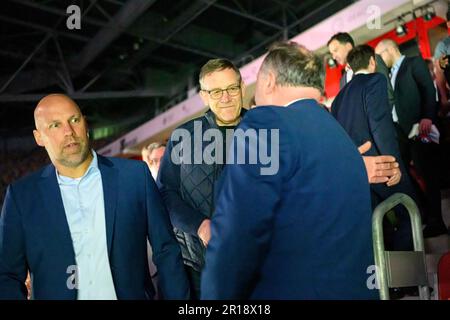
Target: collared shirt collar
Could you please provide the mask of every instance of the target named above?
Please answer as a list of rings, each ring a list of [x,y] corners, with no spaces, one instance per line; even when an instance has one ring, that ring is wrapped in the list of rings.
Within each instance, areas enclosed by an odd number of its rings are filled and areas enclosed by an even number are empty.
[[[399,68],[401,64],[405,58],[405,55],[401,55],[395,62],[392,67],[391,69],[391,73],[392,73]]]
[[[362,69],[364,70],[360,70],[356,72],[355,71],[355,75],[360,74],[369,74],[371,73],[367,70],[366,70]]]
[[[308,100],[311,98],[299,98],[301,99],[296,99],[292,101],[291,101],[283,106],[285,106],[285,107],[290,105],[296,102],[303,100]]]

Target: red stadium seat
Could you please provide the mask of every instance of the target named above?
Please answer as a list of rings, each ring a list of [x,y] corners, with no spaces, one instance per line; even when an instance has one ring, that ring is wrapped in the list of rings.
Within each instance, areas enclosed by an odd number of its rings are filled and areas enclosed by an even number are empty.
[[[442,256],[439,261],[438,268],[438,284],[439,296],[439,300],[450,300],[450,252],[448,252]]]

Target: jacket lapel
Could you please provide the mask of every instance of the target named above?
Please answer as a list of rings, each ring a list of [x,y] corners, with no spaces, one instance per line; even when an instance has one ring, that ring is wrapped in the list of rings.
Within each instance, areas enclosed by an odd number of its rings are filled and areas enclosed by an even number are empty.
[[[405,57],[402,62],[397,73],[397,75],[395,80],[395,84],[394,88],[397,88],[399,80],[402,74],[405,70],[407,63],[407,57]]]
[[[75,255],[71,236],[59,187],[56,176],[56,170],[53,165],[49,165],[43,172],[39,181],[39,192],[41,193],[41,197],[46,213],[42,217],[43,221],[43,225],[47,225],[52,234],[51,238],[55,240],[54,243],[58,247],[58,251],[66,254],[65,258],[69,260],[71,264],[75,264]]]
[[[118,172],[116,168],[114,168],[113,163],[106,158],[98,155],[98,163],[99,169],[101,173],[104,198],[105,215],[106,229],[107,240],[108,254],[110,257],[111,253],[115,219],[115,215],[117,202],[118,176]]]
[[[341,77],[339,85],[339,89],[341,89],[346,85],[347,81],[347,72],[343,68],[341,75]]]

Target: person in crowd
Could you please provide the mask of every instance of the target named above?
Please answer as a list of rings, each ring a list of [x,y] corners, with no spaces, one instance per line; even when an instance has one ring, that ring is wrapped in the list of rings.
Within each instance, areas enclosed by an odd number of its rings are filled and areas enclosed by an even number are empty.
[[[142,158],[147,164],[154,180],[156,181],[159,170],[161,160],[164,154],[166,146],[164,143],[158,142],[154,142],[146,146],[142,149]]]
[[[440,134],[439,141],[439,146],[440,152],[439,157],[440,161],[439,163],[442,173],[440,176],[440,182],[441,188],[446,188],[450,187],[450,123],[449,102],[445,103],[442,97],[442,91],[439,85],[444,86],[445,96],[448,92],[447,87],[447,80],[444,79],[444,83],[439,84],[442,79],[442,72],[439,65],[438,65],[430,59],[425,59],[436,90],[436,98],[440,106],[437,119],[436,120],[437,124],[436,125]]]
[[[376,66],[374,49],[367,45],[361,45],[353,48],[347,56],[348,63],[354,73],[352,80],[343,88],[339,92],[332,104],[331,111],[333,115],[347,132],[357,146],[366,141],[372,141],[372,147],[366,155],[376,155],[389,154],[394,156],[399,163],[402,175],[401,182],[395,185],[387,184],[371,184],[372,210],[380,203],[395,193],[404,193],[415,199],[414,190],[404,164],[401,160],[399,148],[387,95],[387,81],[383,75],[375,72]],[[402,205],[397,211],[397,218],[399,222],[396,229],[385,222],[385,247],[390,250],[411,250],[413,245],[409,215]]]
[[[339,32],[331,37],[327,44],[328,49],[332,57],[339,65],[344,66],[343,72],[340,81],[340,88],[344,87],[346,83],[350,81],[353,75],[353,72],[347,62],[347,56],[354,46],[354,41],[352,37],[347,33]]]
[[[448,36],[439,41],[435,48],[434,53],[433,59],[435,67],[435,81],[438,92],[440,97],[439,102],[440,109],[439,114],[444,118],[450,111],[449,95],[450,73],[450,67],[449,63],[450,49],[450,36]],[[450,26],[450,7],[446,14],[446,27],[449,28]]]
[[[341,89],[353,78],[354,72],[351,67],[348,63],[347,58],[348,54],[355,46],[354,40],[349,33],[338,32],[331,37],[327,44],[329,51],[332,56],[339,64],[344,66],[343,74],[340,81],[340,87]],[[388,81],[389,79],[389,70],[383,60],[379,55],[375,55],[376,67],[376,72],[383,74]],[[388,100],[391,107],[394,103],[393,89],[389,81],[387,83]]]
[[[239,70],[227,59],[211,59],[200,70],[199,80],[201,88],[200,95],[205,105],[209,106],[209,110],[203,115],[184,124],[175,130],[167,146],[167,151],[163,157],[158,178],[158,183],[173,224],[175,228],[175,232],[181,246],[185,265],[189,275],[191,287],[197,300],[200,296],[200,275],[204,265],[204,253],[210,237],[210,220],[214,211],[214,186],[223,168],[226,150],[225,138],[227,131],[233,130],[244,115],[243,100],[245,89]],[[222,138],[213,142],[217,152],[221,152],[222,156],[220,160],[213,163],[207,163],[203,161],[195,161],[193,151],[190,159],[184,163],[173,163],[172,154],[176,148],[184,143],[202,155],[209,142],[201,141],[206,130],[218,129]],[[190,142],[180,141],[175,137],[185,129],[191,137]],[[195,139],[200,139],[199,147],[196,146]]]
[[[142,159],[147,165],[151,173],[153,179],[156,181],[159,170],[161,160],[164,154],[165,148],[165,144],[161,142],[153,142],[148,145],[143,147],[141,151]],[[157,271],[156,267],[153,262],[152,258],[153,254],[152,249],[149,242],[147,247],[148,253],[148,257],[150,273],[156,290],[158,289],[158,282]],[[157,291],[155,297],[158,298],[158,293]]]
[[[424,201],[424,209],[425,213],[424,220],[426,226],[423,231],[425,237],[432,237],[447,233],[447,228],[442,219],[441,198],[439,182],[438,145],[432,142],[428,137],[432,130],[433,123],[436,119],[437,111],[436,91],[428,69],[422,57],[405,57],[400,51],[398,45],[392,40],[386,39],[379,42],[374,51],[383,58],[385,63],[391,70],[390,82],[394,90],[395,104],[391,112],[397,134],[401,156],[405,165],[409,165],[412,161],[417,172],[425,180]],[[417,125],[419,131],[415,134],[414,129]]]
[[[8,188],[0,219],[0,299],[27,299],[25,280],[29,270],[32,281],[32,295],[34,299],[104,300],[127,299],[152,299],[155,291],[152,284],[148,268],[146,252],[146,238],[150,239],[154,251],[153,259],[159,271],[161,297],[165,299],[188,299],[190,291],[179,247],[158,190],[146,165],[141,162],[100,156],[90,148],[87,124],[77,104],[67,96],[60,94],[51,94],[40,100],[34,112],[36,128],[33,132],[36,143],[47,151],[51,164],[11,184]]]

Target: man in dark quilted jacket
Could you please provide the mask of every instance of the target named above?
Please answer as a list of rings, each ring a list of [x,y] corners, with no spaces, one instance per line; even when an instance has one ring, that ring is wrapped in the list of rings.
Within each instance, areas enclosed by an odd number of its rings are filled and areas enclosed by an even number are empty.
[[[210,238],[210,219],[214,210],[214,185],[222,170],[226,155],[226,136],[232,137],[234,129],[240,121],[245,111],[242,107],[245,88],[239,70],[229,61],[225,59],[214,59],[208,61],[201,69],[199,77],[201,98],[209,109],[205,114],[186,123],[175,129],[168,143],[166,152],[162,161],[157,181],[159,186],[182,250],[183,259],[187,270],[194,299],[198,299],[200,295],[200,274],[204,264],[205,249]]]

